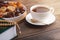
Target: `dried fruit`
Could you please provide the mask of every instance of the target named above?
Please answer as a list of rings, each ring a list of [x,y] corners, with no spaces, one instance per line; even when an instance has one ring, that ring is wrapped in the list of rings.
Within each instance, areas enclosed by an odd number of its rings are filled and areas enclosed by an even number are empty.
[[[4,17],[7,18],[18,16],[24,13],[26,11],[23,9],[23,5],[19,2],[9,1],[0,1],[0,17]]]
[[[8,6],[7,9],[11,10],[9,11],[14,11],[15,9],[16,8],[12,6]]]
[[[5,12],[6,11],[6,7],[1,7],[0,10],[0,12]]]

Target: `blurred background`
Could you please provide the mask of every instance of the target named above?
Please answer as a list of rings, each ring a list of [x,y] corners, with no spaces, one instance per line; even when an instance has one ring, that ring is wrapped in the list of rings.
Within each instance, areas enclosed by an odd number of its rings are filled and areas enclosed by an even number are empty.
[[[25,4],[28,9],[29,10],[32,5],[39,4],[43,4],[53,7],[55,10],[54,14],[60,14],[60,0],[19,0],[24,4],[24,6]]]
[[[54,14],[60,14],[60,0],[9,0],[12,1],[19,1],[24,4],[27,8],[28,12],[29,12],[30,7],[33,5],[38,4],[43,4],[53,7],[55,10]]]

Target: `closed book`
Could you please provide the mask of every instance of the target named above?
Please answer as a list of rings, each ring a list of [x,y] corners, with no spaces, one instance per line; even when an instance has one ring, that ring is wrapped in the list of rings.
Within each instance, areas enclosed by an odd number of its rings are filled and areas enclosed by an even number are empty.
[[[17,37],[16,29],[16,25],[12,26],[6,27],[0,27],[0,40],[9,40],[15,37],[16,35]]]

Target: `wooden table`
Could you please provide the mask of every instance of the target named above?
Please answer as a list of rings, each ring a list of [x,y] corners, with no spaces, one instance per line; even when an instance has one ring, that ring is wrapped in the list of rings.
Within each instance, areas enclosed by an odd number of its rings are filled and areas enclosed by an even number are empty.
[[[28,23],[27,23],[25,19],[20,22],[19,24],[22,32],[20,36],[13,39],[14,40],[22,40],[20,39],[25,40],[60,40],[60,0],[21,0],[21,1],[27,8],[29,13],[29,9],[32,5],[39,4],[43,4],[54,7],[55,11],[54,14],[56,17],[56,21],[52,24],[48,26],[35,26]]]

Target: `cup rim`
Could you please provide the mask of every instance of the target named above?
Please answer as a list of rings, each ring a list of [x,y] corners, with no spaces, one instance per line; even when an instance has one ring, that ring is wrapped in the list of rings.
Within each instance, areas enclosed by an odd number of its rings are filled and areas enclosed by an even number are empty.
[[[46,5],[42,5],[38,4],[39,5],[34,5],[30,8],[30,12],[36,13],[39,14],[37,12],[33,12],[32,10],[37,7],[45,7],[49,9],[47,12],[42,12],[45,13],[49,13],[51,11],[51,7],[50,7]],[[41,12],[40,14],[42,14]]]

